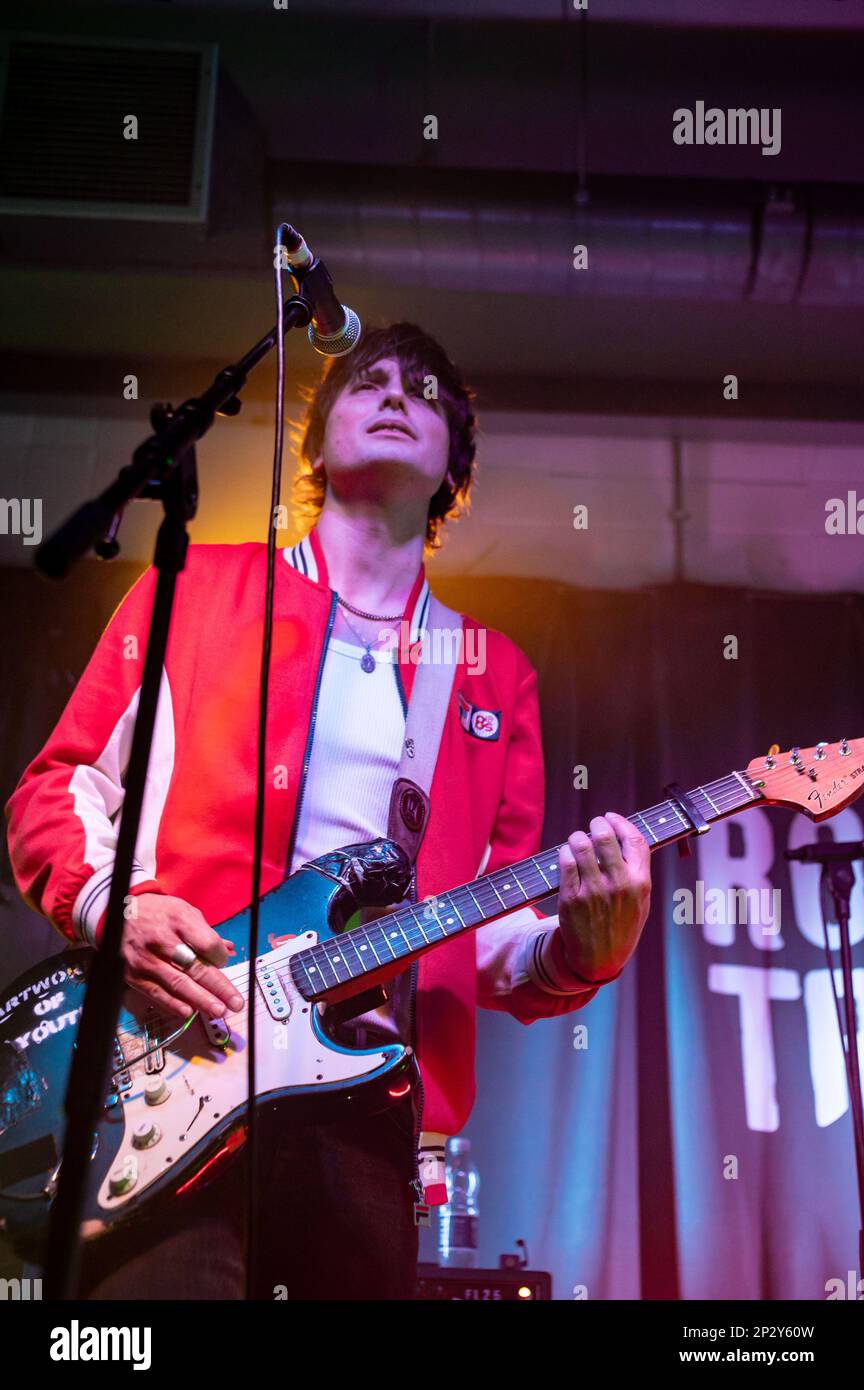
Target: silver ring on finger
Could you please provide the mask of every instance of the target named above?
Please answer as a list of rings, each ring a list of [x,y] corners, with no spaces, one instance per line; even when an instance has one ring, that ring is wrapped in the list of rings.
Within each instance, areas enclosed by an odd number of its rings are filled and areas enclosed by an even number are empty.
[[[179,942],[174,948],[171,954],[171,961],[183,971],[188,971],[193,964],[199,959],[196,954],[185,942]]]

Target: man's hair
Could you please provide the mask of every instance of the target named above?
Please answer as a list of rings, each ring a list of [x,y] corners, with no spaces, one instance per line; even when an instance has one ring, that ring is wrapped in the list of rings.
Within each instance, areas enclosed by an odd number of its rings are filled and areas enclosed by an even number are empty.
[[[428,552],[440,547],[439,531],[445,521],[467,511],[474,470],[476,422],[472,407],[474,394],[464,383],[460,372],[437,341],[412,323],[400,322],[366,331],[351,354],[327,360],[319,384],[303,393],[307,404],[304,418],[295,436],[299,465],[293,481],[293,514],[314,526],[322,509],[327,489],[326,469],[313,470],[312,463],[321,451],[328,415],[339,392],[387,356],[399,361],[405,388],[423,391],[428,377],[434,377],[438,399],[443,407],[449,428],[448,475],[429,502],[424,549]]]

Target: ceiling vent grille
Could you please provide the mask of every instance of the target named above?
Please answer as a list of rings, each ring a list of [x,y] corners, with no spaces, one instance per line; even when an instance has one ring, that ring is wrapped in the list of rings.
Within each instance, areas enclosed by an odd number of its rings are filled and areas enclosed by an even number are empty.
[[[149,41],[60,39],[18,35],[4,40],[0,53],[0,213],[190,222],[206,221],[217,69],[217,48],[211,44],[166,44]],[[136,138],[129,137],[132,116],[137,124]]]

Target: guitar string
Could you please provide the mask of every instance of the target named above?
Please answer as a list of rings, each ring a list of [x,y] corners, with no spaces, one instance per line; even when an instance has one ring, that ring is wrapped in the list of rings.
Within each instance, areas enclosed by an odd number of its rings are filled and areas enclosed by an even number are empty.
[[[713,796],[708,795],[707,799],[720,809],[726,809],[722,803],[724,797],[728,796],[732,798],[728,803],[730,805],[740,798],[741,788],[733,772],[717,782],[708,784],[717,795]],[[238,961],[237,966],[240,970],[240,977],[239,981],[232,980],[232,984],[235,988],[239,996],[243,998],[244,1004],[248,1004],[248,964]],[[511,872],[518,883],[518,876],[515,872],[516,865],[496,871],[496,875],[488,876],[485,882],[481,879],[472,881],[480,887],[485,888],[497,893],[494,887],[494,881],[497,875]],[[662,810],[667,811],[671,809],[676,810],[675,803],[671,801],[659,803],[641,812],[634,813],[634,816],[644,820],[646,824],[650,825],[648,818],[654,811]],[[119,1030],[123,1035],[136,1038],[146,1035],[146,1026],[137,1025],[133,1027],[121,1027]],[[332,970],[334,963],[330,958],[325,949],[326,943],[322,942],[303,949],[311,953],[319,952],[319,959],[322,952]],[[423,928],[419,922],[406,922],[407,929],[420,933],[420,939],[416,945],[428,944]],[[520,861],[521,864],[526,864],[536,872],[540,872],[542,877],[542,867],[535,862],[541,857],[537,855],[530,858],[526,861]],[[451,896],[458,892],[471,892],[469,885],[461,885],[451,890],[447,890],[441,897]],[[393,913],[385,914],[385,916],[369,926],[378,925],[389,917],[396,918],[399,912],[398,908]],[[372,969],[373,972],[378,966],[391,964],[398,957],[394,955],[389,959],[382,962],[378,961]],[[430,924],[430,928],[438,927],[443,933],[444,927],[436,918]],[[256,967],[256,978],[259,984],[263,989],[263,983]],[[266,1009],[266,1000],[261,999],[256,1002]],[[727,790],[720,790],[724,783],[730,784]],[[706,788],[700,787],[695,790],[696,794],[700,791],[706,792]],[[191,1017],[183,1020],[188,1024],[193,1021]],[[344,944],[340,949],[340,953],[344,952]],[[290,966],[286,960],[286,966],[290,972]],[[404,929],[400,926],[400,931],[405,935]],[[554,867],[558,869],[558,865],[556,860]],[[454,909],[458,912],[458,907],[454,904]],[[356,950],[352,940],[351,947]],[[158,1044],[151,1051],[157,1050]],[[360,977],[352,977],[349,973],[349,979]],[[201,1010],[196,1011],[200,1017]],[[405,915],[411,917],[409,911]],[[629,816],[631,823],[634,818]],[[336,937],[334,943],[340,939]],[[139,1059],[130,1059],[131,1062]],[[520,891],[524,891],[520,885]],[[123,1070],[122,1066],[117,1070]],[[539,853],[550,853],[548,851]],[[550,871],[552,866],[550,860]],[[741,805],[749,804],[745,802]]]
[[[399,906],[392,912],[365,927],[355,929],[339,938],[319,943],[304,949],[303,953],[308,952],[311,961],[326,963],[332,969],[337,962],[332,961],[327,946],[336,946],[343,955],[346,940],[356,952],[356,947],[352,938],[354,930],[358,932],[358,936],[368,936],[368,927],[376,926],[383,930],[382,924],[390,920],[398,921],[401,932],[409,946],[409,951],[415,949],[414,944],[408,940],[407,932],[421,932],[421,937],[416,943],[417,948],[429,943],[420,923],[413,919],[413,909],[420,904]],[[475,884],[478,892],[484,889],[488,892],[494,892],[503,907],[512,909],[521,903],[506,904],[497,891],[496,882],[503,876],[511,873],[521,892],[526,892],[519,881],[519,869],[524,874],[528,872],[540,873],[546,887],[541,860],[544,854],[549,854],[548,849],[517,863],[498,870],[494,874],[473,880],[471,884],[462,884],[437,896],[445,900],[450,904],[443,910],[455,910],[460,917],[458,902],[455,896],[461,893],[463,906],[467,902],[466,894],[475,899]],[[741,799],[743,787],[734,772],[707,785],[715,795],[709,795],[707,787],[699,786],[690,795],[698,795],[700,791],[720,814],[734,806],[743,808],[759,799],[758,795],[749,796],[745,801]],[[633,814],[650,826],[649,817],[656,811],[668,812],[674,809],[683,827],[686,824],[674,802],[670,800]],[[430,923],[431,929],[436,926],[446,934],[445,926],[435,916]],[[383,962],[378,961],[373,970],[382,964],[386,965],[399,958],[394,954]],[[557,870],[559,866],[557,860],[548,862],[549,871]],[[348,979],[340,982],[337,974],[337,983],[346,983],[354,977],[349,974]],[[745,786],[753,792],[758,791],[746,781]],[[473,906],[483,906],[475,901]],[[546,896],[541,890],[540,896]],[[747,774],[739,774],[744,778]],[[635,817],[630,817],[631,823]],[[657,825],[661,824],[658,818]]]
[[[335,946],[339,950],[340,956],[344,957],[346,938],[331,938],[329,942],[321,942],[309,947],[303,948],[301,952],[296,952],[295,956],[307,953],[312,961],[324,959],[336,977],[337,984],[350,982],[352,978],[361,978],[352,976],[347,961],[344,962],[349,971],[348,980],[340,981],[334,966],[339,962],[332,960],[326,949],[328,945]],[[743,807],[751,802],[740,802],[742,787],[732,775],[719,781],[731,783],[728,790],[719,791],[717,784],[709,783],[716,796],[706,798],[719,810],[726,809],[728,805],[739,804]],[[472,881],[480,888],[485,888],[496,893],[502,906],[506,906],[494,886],[493,878],[499,875],[505,875],[509,872],[516,881],[521,892],[525,891],[518,882],[518,875],[514,869],[527,865],[528,869],[539,873],[545,879],[542,873],[542,866],[535,862],[542,856],[536,855],[515,865],[499,870],[495,876],[489,876],[484,883],[483,878]],[[239,979],[235,981],[231,976],[233,986],[244,1001],[244,1006],[248,1006],[249,976],[248,962],[237,962],[236,967],[239,972]],[[424,929],[419,922],[406,920],[404,928],[400,923],[400,931],[410,948],[411,944],[408,938],[406,930],[420,933],[420,939],[417,943],[418,947],[423,944],[431,944],[426,937]],[[652,811],[662,810],[667,812],[671,809],[679,810],[671,800],[656,805],[644,811],[634,814],[651,826],[648,818]],[[458,907],[453,900],[454,895],[461,891],[463,895],[467,892],[473,897],[473,893],[468,884],[456,887],[439,896],[450,899],[451,907],[443,910],[454,910],[459,913]],[[266,999],[256,993],[255,1006],[255,1018],[263,1011],[268,1012]],[[362,973],[373,973],[378,967],[392,964],[394,960],[399,959],[394,953],[389,960],[382,962],[378,960],[373,943],[373,952],[376,957],[376,965],[372,967],[371,971]],[[367,927],[378,926],[381,931],[381,923],[386,922],[388,917],[395,919],[399,914],[399,909],[387,915],[373,923],[369,923]],[[139,1027],[134,1029],[126,1028],[120,1030],[125,1034],[134,1036],[145,1031]],[[264,987],[259,968],[255,966],[256,981],[263,992]],[[436,926],[447,935],[443,924],[438,921],[436,917],[430,925],[430,929]],[[284,967],[290,975],[291,967],[290,962],[295,957],[289,956],[284,963]],[[550,861],[550,871],[559,867],[557,858],[554,862]],[[410,909],[403,911],[403,918],[410,918],[412,914]],[[349,943],[359,957],[356,947],[352,939]],[[705,794],[706,788],[699,787],[695,792],[701,791]],[[725,796],[731,798],[725,805],[723,804]],[[272,962],[269,968],[274,969],[279,968]],[[361,932],[365,935],[368,928],[360,928]],[[350,937],[352,933],[348,933],[345,937]],[[310,1006],[312,1002],[307,1000]],[[131,1062],[137,1059],[130,1059]]]
[[[743,772],[728,774],[724,777],[708,784],[696,787],[688,794],[693,798],[701,793],[712,809],[718,811],[718,818],[732,807],[743,808],[762,798],[758,795],[759,789],[752,786],[748,772]],[[501,875],[511,874],[515,878],[521,892],[525,891],[519,881],[517,869],[526,866],[528,870],[539,872],[545,881],[545,876],[542,871],[542,865],[538,863],[542,854],[550,851],[541,851],[538,855],[530,857],[526,860],[514,865],[505,867],[484,879],[477,879],[472,881],[480,888],[490,889],[495,892],[501,902],[502,906],[506,906],[497,891],[495,880]],[[656,823],[658,827],[666,821],[668,811],[674,811],[683,826],[687,824],[674,800],[670,799],[663,802],[655,804],[626,818],[632,823],[639,819],[654,833],[651,817],[657,812],[664,812],[663,818],[656,817]],[[123,1036],[134,1038],[145,1037],[148,1029],[161,1026],[163,1020],[162,1016],[156,1016],[148,1025],[120,1026],[117,1031]],[[239,982],[232,979],[232,983],[238,994],[244,1001],[244,1006],[248,1006],[249,972],[247,963],[237,962],[240,972],[240,978]],[[296,953],[297,956],[308,951],[313,958],[316,951],[325,958],[332,969],[336,962],[332,961],[324,948],[328,944],[323,942],[307,948],[303,948],[303,952]],[[147,1049],[137,1057],[127,1059],[127,1066],[142,1061],[162,1046],[168,1046],[167,1042],[157,1043],[151,1048]],[[417,945],[431,944],[426,936],[425,931],[419,922],[407,920],[405,925],[410,930],[419,931],[421,938]],[[253,1017],[257,1019],[262,1013],[269,1013],[266,999],[256,995]],[[401,911],[403,916],[411,919],[413,908],[406,912],[404,908],[395,910],[368,926],[378,925],[389,917],[397,918]],[[440,897],[452,896],[460,891],[474,896],[471,885],[466,884],[447,891]],[[175,1025],[175,1033],[178,1026],[184,1030],[194,1022],[196,1016],[202,1017],[200,1010],[196,1010],[190,1017],[183,1019],[182,1023]],[[742,802],[741,792],[746,789],[751,791],[755,794]],[[446,931],[444,926],[435,916],[433,925],[438,927],[443,932],[446,939]],[[255,971],[257,984],[263,990],[264,986],[257,966]],[[557,870],[560,866],[557,861],[550,861],[549,866],[550,873]],[[389,961],[385,960],[382,965],[388,965],[399,958],[394,954]],[[410,945],[405,931],[400,922],[400,930],[406,941]],[[285,965],[290,975],[290,963],[293,957],[288,957]],[[368,973],[372,973],[382,962],[378,961],[376,952],[376,966]],[[458,910],[455,904],[451,902],[451,908],[445,910]],[[119,1067],[112,1074],[122,1071],[125,1067]],[[339,954],[345,954],[343,945]],[[659,845],[661,838],[655,837]],[[332,938],[330,944],[337,944]],[[475,901],[475,906],[483,907]],[[311,1006],[313,1001],[305,1001]],[[665,833],[661,839],[666,841]],[[351,940],[351,947],[356,950]],[[353,978],[349,973],[349,981]],[[276,968],[274,964],[269,968]],[[479,923],[471,925],[479,926]]]
[[[747,772],[742,772],[737,774],[733,772],[713,782],[696,787],[688,794],[692,797],[702,794],[709,803],[720,812],[727,810],[732,806],[744,807],[761,798],[755,795],[744,801],[741,800],[742,786],[738,776],[744,781],[744,786],[755,793],[759,790],[752,787],[749,781],[749,776]],[[550,853],[541,851],[538,855],[532,856],[516,865],[505,867],[485,879],[477,879],[472,881],[480,888],[491,888],[494,892],[494,881],[500,875],[506,875],[509,871],[519,882],[515,869],[524,865],[542,873],[542,866],[537,863],[543,853]],[[663,802],[655,804],[626,818],[632,822],[637,818],[643,820],[653,832],[653,827],[649,818],[656,812],[661,811],[667,813],[671,810],[677,813],[683,825],[687,824],[680,815],[680,811],[675,802],[670,799]],[[239,983],[232,979],[232,983],[240,996],[244,999],[244,1004],[248,1002],[248,965],[243,962],[236,962],[241,971],[241,977]],[[118,1030],[123,1034],[132,1037],[145,1036],[146,1028],[140,1024],[133,1027],[122,1027]],[[446,890],[440,897],[451,896],[458,892],[471,892],[471,885],[465,884],[450,890]],[[378,926],[389,917],[395,918],[402,909],[398,908],[393,912],[388,914],[367,926]],[[421,925],[416,922],[407,922],[408,930],[420,931],[423,942],[427,943]],[[302,950],[311,954],[316,951],[323,952],[327,943],[322,942]],[[266,999],[256,998],[256,1013],[267,1008]],[[444,927],[436,918],[432,924],[444,932]],[[388,965],[398,958],[394,955],[390,961],[378,962],[377,965]],[[263,986],[259,973],[256,967],[256,979],[263,990]],[[290,961],[293,957],[289,957],[285,964],[290,973]],[[182,1020],[188,1025],[193,1021],[193,1017]],[[331,939],[331,944],[336,944],[339,938]],[[404,915],[410,917],[412,913],[408,909]],[[327,956],[331,969],[333,964]],[[658,817],[657,822],[658,827],[661,822]],[[662,819],[665,824],[666,813]],[[550,860],[550,869],[554,866]],[[201,1012],[199,1009],[196,1013],[200,1016]],[[556,860],[554,867],[559,867]],[[366,928],[360,929],[365,933]],[[520,891],[523,891],[520,884]],[[133,1061],[138,1059],[129,1059]]]
[[[757,788],[752,787],[746,773],[735,774],[730,773],[716,781],[694,788],[689,796],[703,795],[712,808],[721,813],[733,807],[742,809],[760,797],[756,796]],[[495,886],[496,878],[510,873],[515,879],[521,892],[526,891],[518,881],[518,873],[514,871],[523,866],[540,873],[543,878],[542,867],[538,862],[543,851],[536,855],[530,856],[516,865],[507,866],[486,877],[485,882],[480,877],[473,881],[480,888],[490,888],[497,893]],[[665,822],[669,811],[675,812],[682,824],[686,824],[676,803],[670,799],[670,801],[658,802],[641,812],[636,812],[631,816],[625,818],[632,822],[636,819],[642,820],[650,829],[653,834],[650,817],[657,812],[664,812],[663,820],[656,816],[657,826]],[[246,962],[235,962],[240,971],[240,982],[232,980],[232,986],[236,988],[245,1005],[249,1004],[249,967]],[[146,1036],[146,1027],[136,1024],[131,1027],[122,1027],[118,1030],[123,1036],[136,1038]],[[128,1058],[128,1065],[142,1061],[152,1052],[156,1052],[161,1047],[169,1044],[166,1040],[160,1044],[154,1044],[153,1048],[147,1049],[135,1058]],[[418,922],[406,922],[407,929],[417,931],[421,934],[421,940],[417,944],[431,944],[425,936],[425,931]],[[254,1016],[258,1016],[263,1011],[268,1012],[266,999],[256,994],[256,1001],[254,1001]],[[335,965],[324,950],[325,942],[321,942],[313,947],[303,948],[311,954],[316,951],[323,953],[331,968]],[[469,884],[461,884],[441,896],[450,895],[450,899],[457,892],[470,892],[472,898],[474,895]],[[195,1019],[201,1015],[201,1011],[194,1011],[193,1015],[183,1020],[182,1026],[184,1031]],[[446,935],[445,927],[436,916],[432,926],[438,926],[440,931]],[[395,917],[399,915],[400,909],[396,909],[393,913],[388,913],[378,921],[383,922],[390,917]],[[258,985],[263,990],[263,982],[256,966],[256,978]],[[379,965],[390,965],[397,956],[393,954],[392,959],[377,963]],[[742,792],[746,790],[754,793],[742,801]],[[150,1027],[161,1023],[161,1016],[156,1019],[150,1021]],[[550,871],[558,868],[558,863],[550,861]],[[413,913],[410,908],[406,913],[403,908],[403,916],[410,917]],[[288,958],[285,963],[285,967],[290,971],[290,961],[294,958]],[[458,913],[457,903],[451,903],[451,907]],[[337,983],[347,983],[354,978],[349,975],[349,980],[343,981]],[[378,922],[368,924],[368,926],[378,926]],[[400,924],[400,930],[402,934],[407,936]],[[350,945],[356,950],[353,940]],[[116,1074],[125,1068],[118,1068]],[[474,906],[481,906],[478,902]],[[374,972],[375,966],[369,974]],[[503,899],[499,901],[504,905]],[[479,927],[479,922],[474,925]],[[312,1001],[307,1001],[310,1006]],[[343,954],[343,949],[339,954]],[[302,952],[297,952],[298,956]]]

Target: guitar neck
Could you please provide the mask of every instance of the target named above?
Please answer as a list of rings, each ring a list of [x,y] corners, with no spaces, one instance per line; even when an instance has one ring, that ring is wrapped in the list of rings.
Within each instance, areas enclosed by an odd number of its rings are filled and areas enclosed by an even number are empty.
[[[309,1001],[354,981],[361,985],[366,978],[402,959],[406,964],[428,949],[556,892],[559,886],[559,845],[434,897],[415,903],[404,903],[386,915],[294,954],[290,972],[300,993]],[[725,777],[690,791],[687,796],[706,824],[717,822],[764,799],[745,773],[734,772]],[[693,827],[674,800],[667,800],[627,818],[644,834],[652,850],[693,834]]]

